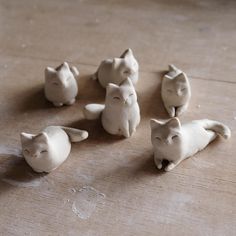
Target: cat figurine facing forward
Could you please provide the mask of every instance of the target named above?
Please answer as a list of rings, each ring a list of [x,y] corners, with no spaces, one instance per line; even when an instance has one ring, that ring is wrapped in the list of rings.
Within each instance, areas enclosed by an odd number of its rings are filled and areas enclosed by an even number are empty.
[[[46,98],[56,106],[59,107],[65,104],[66,105],[72,105],[75,101],[76,95],[77,97],[78,89],[77,82],[75,78],[79,75],[79,73],[76,67],[69,67],[68,63],[66,62],[65,62],[55,69],[48,66],[45,70],[45,86],[44,90]]]
[[[115,135],[122,135],[127,138],[131,136],[135,131],[140,122],[140,110],[138,105],[136,92],[130,79],[128,78],[119,85],[109,83],[106,89],[105,105],[95,104],[90,104],[85,106],[84,110],[84,114],[86,118],[92,120],[97,119],[101,114],[101,119],[103,127],[108,133]]]
[[[23,155],[27,163],[32,167],[34,171],[39,172],[46,172],[48,173],[52,171],[62,164],[67,158],[70,153],[71,147],[71,142],[80,142],[88,137],[87,131],[64,127],[58,126],[50,126],[46,128],[41,132],[37,135],[30,134],[26,133],[21,133],[21,139],[22,149]]]
[[[219,122],[211,120],[206,119],[200,120],[196,120],[186,124],[181,125],[178,118],[172,118],[166,122],[162,122],[157,120],[151,119],[150,123],[151,129],[151,139],[154,151],[154,160],[156,165],[158,169],[162,168],[162,160],[167,160],[170,162],[164,170],[169,171],[176,167],[178,164],[187,158],[192,156],[204,148],[219,135],[227,139],[231,137],[231,132],[229,128],[225,125]]]
[[[122,82],[129,77],[134,85],[137,83],[138,79],[138,74],[139,66],[137,61],[135,58],[131,49],[127,49],[119,58],[107,59],[101,62],[101,63],[98,69],[92,78],[97,79],[103,88],[107,88],[105,87],[110,83],[116,84],[118,85]]]
[[[191,96],[191,90],[189,80],[185,73],[180,70],[173,65],[169,65],[169,72],[163,77],[161,90],[161,94],[164,105],[170,117],[178,116],[180,115],[187,110]]]

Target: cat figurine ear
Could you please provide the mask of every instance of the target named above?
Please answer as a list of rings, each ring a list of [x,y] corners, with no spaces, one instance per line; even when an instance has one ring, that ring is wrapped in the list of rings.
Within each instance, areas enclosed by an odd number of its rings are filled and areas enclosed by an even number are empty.
[[[120,86],[124,86],[133,87],[133,84],[129,78],[125,79],[120,85]]]
[[[48,126],[41,132],[37,135],[33,135],[24,133],[21,133],[21,143],[24,157],[27,163],[37,172],[46,172],[48,173],[54,170],[62,164],[68,157],[70,153],[71,149],[71,142],[80,142],[88,137],[87,131],[70,128],[66,127],[58,126]]]
[[[108,94],[112,92],[113,92],[119,88],[119,86],[115,84],[111,83],[110,82],[107,86],[107,92]]]
[[[118,85],[129,76],[129,77],[134,85],[137,83],[138,79],[138,75],[139,68],[137,60],[136,60],[131,49],[128,49],[123,52],[121,56],[117,58],[103,60],[100,64],[97,70],[93,76],[91,77],[95,80],[98,80],[102,87],[106,88],[109,82],[110,83],[116,84]]]
[[[156,120],[150,120],[151,128],[151,141],[153,146],[154,154],[154,160],[156,165],[158,169],[161,169],[163,160],[169,161],[168,165],[164,168],[167,172],[173,169],[180,163],[184,160],[192,156],[203,149],[212,141],[218,136],[222,136],[223,138],[227,139],[231,136],[231,132],[229,128],[225,125],[217,121],[210,120],[206,119],[200,120],[196,120],[186,124],[181,125],[178,118],[171,118],[170,120],[161,124]]]
[[[164,75],[162,82],[161,89],[161,96],[165,107],[170,117],[173,117],[178,116],[185,112],[188,108],[191,96],[191,89],[190,84],[188,78],[185,73],[173,65],[169,65],[169,69],[168,73]]]
[[[79,74],[78,70],[74,67],[69,68],[69,63],[65,62],[59,66],[55,69],[48,67],[45,70],[45,88],[44,86],[45,97],[56,106],[59,107],[63,105],[72,105],[75,101],[75,99],[78,93],[78,88],[76,79],[75,79]]]

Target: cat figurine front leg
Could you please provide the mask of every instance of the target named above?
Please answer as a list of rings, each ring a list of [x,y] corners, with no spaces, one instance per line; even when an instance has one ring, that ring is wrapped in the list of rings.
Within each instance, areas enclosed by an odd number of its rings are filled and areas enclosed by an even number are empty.
[[[96,78],[104,89],[110,83],[120,85],[123,81],[129,77],[133,84],[136,84],[138,80],[138,74],[139,66],[137,61],[135,58],[131,49],[127,49],[119,58],[107,59],[102,61],[94,75],[91,77],[95,80]]]
[[[161,90],[161,94],[164,105],[170,117],[180,116],[183,113],[187,110],[191,96],[191,89],[190,85],[189,80],[185,73],[180,70],[173,65],[169,65],[169,72],[163,77]]]
[[[101,121],[104,129],[109,133],[115,135],[121,135],[127,138],[131,136],[135,131],[140,122],[140,111],[139,106],[137,100],[137,95],[133,85],[130,79],[128,78],[119,85],[114,84],[110,83],[107,85],[106,92],[105,105],[95,104],[89,104],[85,106],[84,110],[84,114],[86,118],[91,120],[98,119],[101,115]]]
[[[29,134],[25,133],[21,133],[21,142],[23,155],[27,163],[32,167],[34,171],[39,172],[46,172],[48,173],[54,170],[62,164],[66,160],[70,153],[71,147],[71,142],[80,142],[88,137],[88,132],[83,130],[59,126],[49,126],[37,135]]]
[[[174,169],[177,165],[187,158],[192,156],[203,149],[212,141],[219,135],[226,139],[230,138],[231,132],[229,128],[225,125],[219,122],[211,120],[206,119],[200,120],[196,120],[186,124],[181,125],[178,118],[172,118],[166,122],[162,122],[151,118],[150,124],[151,128],[151,139],[153,147],[154,153],[154,157],[155,163],[158,169],[162,169],[162,161],[168,159],[169,163],[165,169],[167,171]]]
[[[69,63],[65,62],[55,69],[48,66],[45,70],[45,86],[44,90],[46,98],[51,102],[55,105],[53,106],[59,107],[65,105],[72,105],[75,101],[75,99],[78,93],[78,88],[76,78],[79,74],[78,70],[74,66],[70,68],[68,64]]]

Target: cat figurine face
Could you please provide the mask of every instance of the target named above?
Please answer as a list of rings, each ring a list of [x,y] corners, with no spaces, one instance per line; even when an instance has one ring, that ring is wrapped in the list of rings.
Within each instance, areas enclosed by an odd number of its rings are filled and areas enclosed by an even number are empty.
[[[103,61],[100,65],[97,71],[94,75],[93,78],[98,80],[102,87],[106,88],[106,86],[110,83],[116,84],[118,85],[122,83],[123,81],[129,77],[133,84],[136,84],[138,80],[138,74],[139,66],[137,61],[135,58],[131,49],[127,49],[119,58],[108,59]]]
[[[78,142],[82,140],[87,138],[88,134],[86,131],[71,128],[56,126],[50,126],[46,128],[41,132],[37,135],[29,134],[25,133],[21,133],[21,139],[22,149],[23,155],[27,163],[37,172],[50,172],[55,169],[64,162],[67,158],[70,152],[71,148],[71,142]]]
[[[172,117],[181,115],[183,112],[187,110],[191,96],[191,90],[188,78],[187,78],[186,74],[181,71],[175,67],[171,65],[169,73],[166,74],[163,79],[162,84],[161,93],[163,102],[166,109],[170,116]]]
[[[182,126],[177,118],[171,118],[168,122],[163,122],[156,120],[152,119],[150,122],[151,130],[151,139],[153,147],[154,153],[154,160],[156,165],[158,169],[162,169],[162,161],[168,159],[169,163],[165,169],[166,171],[170,171],[175,167],[182,161],[187,158],[192,156],[199,151],[203,149],[213,140],[219,135],[223,136],[225,138],[229,138],[231,133],[228,127],[223,124],[219,122],[205,119],[193,121],[183,125]]]
[[[55,106],[70,105],[74,103],[78,92],[78,88],[77,83],[75,78],[79,75],[79,74],[78,70],[74,67],[69,67],[68,63],[64,62],[64,63],[55,69],[48,66],[45,70],[45,95],[48,100],[52,102]]]

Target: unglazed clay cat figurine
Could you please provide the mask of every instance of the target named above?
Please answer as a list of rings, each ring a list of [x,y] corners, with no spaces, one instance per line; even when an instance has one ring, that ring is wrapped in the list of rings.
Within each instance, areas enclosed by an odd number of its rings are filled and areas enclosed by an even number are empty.
[[[115,135],[122,135],[127,138],[131,136],[135,132],[136,128],[140,122],[140,110],[138,105],[136,92],[130,79],[128,78],[119,85],[117,85],[110,83],[108,85],[106,91],[105,105],[95,104],[90,104],[85,106],[84,110],[84,114],[86,118],[91,120],[96,119],[101,115],[102,124],[105,130],[109,133]]]
[[[139,66],[137,61],[135,58],[131,49],[127,49],[119,58],[107,59],[103,61],[102,61],[97,71],[93,76],[92,78],[94,79],[98,79],[98,80],[102,87],[106,88],[109,82],[110,83],[116,84],[118,85],[122,82],[129,77],[134,85],[135,84],[136,84],[138,80],[138,74]]]
[[[55,106],[59,107],[65,104],[66,105],[72,105],[75,101],[76,95],[77,97],[78,89],[77,82],[75,78],[78,77],[79,73],[76,67],[69,67],[68,63],[66,62],[65,62],[55,69],[48,66],[45,70],[45,95],[48,100],[52,102]]]
[[[170,162],[164,170],[169,171],[176,167],[180,162],[187,158],[192,156],[204,148],[219,135],[227,139],[231,137],[231,132],[229,128],[223,124],[219,122],[205,119],[201,120],[196,120],[186,124],[181,125],[178,118],[171,118],[169,121],[165,122],[158,121],[153,119],[150,121],[151,131],[151,139],[154,151],[154,157],[155,163],[158,169],[162,169],[162,161],[167,160]]]
[[[180,115],[187,110],[191,96],[191,90],[188,77],[187,77],[185,73],[178,69],[173,65],[169,65],[169,72],[163,77],[161,91],[162,99],[165,107],[170,116],[171,117],[178,116]]]
[[[25,133],[21,133],[21,140],[23,155],[27,163],[32,167],[34,171],[39,172],[48,172],[48,173],[52,171],[58,167],[66,160],[70,153],[71,147],[71,142],[80,142],[88,137],[87,131],[79,130],[77,129],[58,126],[50,126],[46,128],[41,132],[37,135],[29,134]]]

